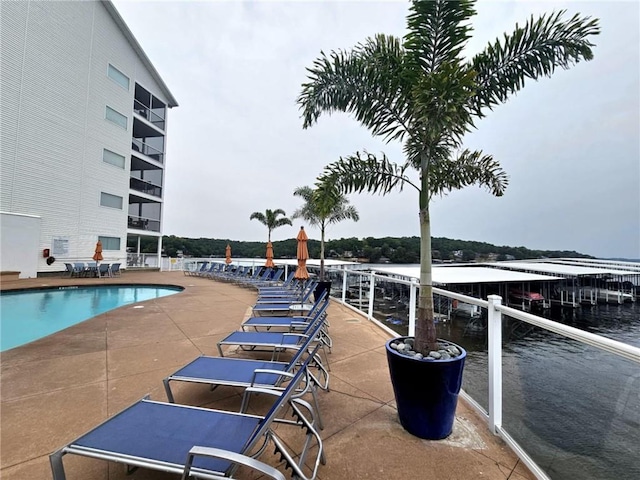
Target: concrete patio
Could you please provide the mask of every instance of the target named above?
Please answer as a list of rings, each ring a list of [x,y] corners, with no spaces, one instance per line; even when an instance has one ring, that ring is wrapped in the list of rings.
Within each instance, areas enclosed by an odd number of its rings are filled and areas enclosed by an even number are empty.
[[[201,278],[184,276],[181,272],[159,273],[127,272],[118,278],[94,279],[43,278],[2,282],[1,290],[50,286],[93,284],[170,284],[186,287],[182,293],[142,303],[145,308],[122,307],[32,343],[1,353],[1,411],[0,477],[9,480],[52,478],[47,455],[147,394],[154,400],[166,400],[162,379],[198,355],[217,355],[216,341],[237,328],[256,298],[254,290]],[[388,335],[365,318],[333,302],[329,309],[330,332],[334,343],[333,351],[329,356],[331,368],[331,392],[318,392],[326,428],[321,433],[326,451],[327,464],[319,468],[319,480],[406,478],[449,480],[479,479],[520,480],[535,478],[502,441],[490,433],[482,418],[463,401],[459,401],[454,432],[447,440],[423,441],[406,433],[398,423],[384,348]],[[68,479],[175,479],[180,477],[141,469],[127,476],[123,466],[97,460],[66,456],[65,465]],[[176,402],[228,410],[239,410],[241,394],[238,390],[222,388],[212,392],[204,385],[179,385],[176,389]],[[263,462],[281,466],[269,448],[260,458]],[[249,474],[240,478],[261,478]]]

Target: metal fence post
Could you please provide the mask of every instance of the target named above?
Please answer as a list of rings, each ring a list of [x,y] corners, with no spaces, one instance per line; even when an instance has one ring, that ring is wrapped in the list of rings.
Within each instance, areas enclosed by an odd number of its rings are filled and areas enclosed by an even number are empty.
[[[488,308],[488,368],[489,400],[489,425],[490,429],[494,434],[498,434],[497,429],[502,426],[502,314],[496,307],[501,305],[502,297],[495,295],[489,295],[487,298],[489,303]]]
[[[410,286],[409,307],[409,317],[408,336],[415,337],[416,310],[416,296],[417,286],[412,279]]]
[[[343,268],[343,276],[342,295],[342,303],[344,304],[346,301],[347,280],[347,269],[345,268]]]
[[[375,278],[373,272],[370,275],[369,297],[368,308],[368,317],[373,320],[374,293],[376,291],[374,290],[375,284]]]

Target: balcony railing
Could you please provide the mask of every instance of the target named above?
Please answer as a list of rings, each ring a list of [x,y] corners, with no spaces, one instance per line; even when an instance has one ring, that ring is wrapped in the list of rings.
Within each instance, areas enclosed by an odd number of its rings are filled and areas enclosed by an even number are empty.
[[[131,176],[130,181],[130,188],[137,191],[150,195],[158,197],[162,197],[162,187],[158,186],[136,178]]]
[[[128,215],[128,227],[131,228],[141,230],[159,232],[160,230],[160,222],[161,221],[142,217]]]
[[[161,151],[135,138],[132,138],[132,149],[145,155],[163,164],[164,155]]]
[[[127,252],[127,258],[126,263],[127,267],[146,268],[158,268],[159,266],[157,253],[135,253]]]
[[[164,118],[156,113],[150,108],[143,104],[137,100],[134,100],[134,112],[146,119],[154,125],[162,130],[166,129],[165,128],[165,122]]]

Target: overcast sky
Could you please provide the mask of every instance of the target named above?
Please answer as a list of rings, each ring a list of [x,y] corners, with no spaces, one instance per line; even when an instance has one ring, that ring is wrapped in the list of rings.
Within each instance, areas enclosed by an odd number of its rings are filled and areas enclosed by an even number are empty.
[[[277,2],[150,2],[117,0],[113,2],[181,106],[169,111],[165,189],[164,234],[249,241],[266,241],[266,227],[249,217],[252,212],[282,207],[290,217],[301,201],[291,194],[296,187],[312,184],[325,165],[356,151],[385,152],[392,161],[404,162],[400,143],[384,144],[346,114],[323,115],[314,127],[304,130],[296,102],[309,67],[322,50],[348,49],[376,32],[404,36],[408,1],[363,2],[357,1]],[[573,250],[601,257],[640,258],[640,8],[637,1],[560,2],[480,1],[474,21],[474,36],[465,52],[470,56],[533,14],[562,9],[600,18],[602,33],[595,38],[595,59],[536,82],[529,81],[520,92],[476,124],[477,130],[467,136],[464,146],[494,155],[511,178],[504,197],[496,198],[475,186],[436,199],[431,208],[433,236],[550,250]],[[363,194],[349,196],[361,215],[358,223],[348,221],[328,228],[328,239],[346,237],[419,236],[418,199],[410,189],[382,197]],[[274,241],[294,237],[302,221],[274,230]],[[319,238],[318,230],[307,228],[310,238]]]

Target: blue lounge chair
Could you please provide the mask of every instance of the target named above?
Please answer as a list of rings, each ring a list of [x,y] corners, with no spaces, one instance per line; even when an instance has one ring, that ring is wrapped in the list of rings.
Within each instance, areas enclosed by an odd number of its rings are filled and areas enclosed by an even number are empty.
[[[284,269],[277,269],[272,271],[271,275],[264,281],[257,281],[250,284],[255,288],[265,287],[270,286],[276,285],[280,282],[282,277],[284,273]]]
[[[322,419],[318,403],[316,386],[325,391],[329,391],[329,373],[322,363],[317,353],[320,346],[318,342],[314,342],[313,332],[288,362],[269,361],[241,358],[200,356],[163,380],[166,394],[169,402],[174,403],[175,401],[170,382],[174,381],[205,384],[210,385],[212,390],[221,386],[245,388],[251,387],[270,388],[281,388],[284,383],[293,376],[294,370],[302,364],[305,354],[315,356],[307,367],[310,379],[314,384],[310,386],[305,385],[303,390],[309,390],[312,395],[317,416],[319,429],[323,428]]]
[[[283,291],[292,290],[291,285],[294,279],[295,271],[296,270],[292,270],[284,281],[284,282],[280,283],[271,281],[272,282],[268,282],[267,281],[268,285],[255,285],[258,289],[259,295],[261,292],[278,291]],[[282,271],[284,275],[284,270],[282,270]]]
[[[203,261],[202,264],[199,269],[191,270],[184,270],[184,274],[187,276],[197,276],[207,270],[209,263],[208,261]]]
[[[295,311],[301,312],[308,311],[312,308],[313,304],[310,300],[314,288],[313,283],[303,294],[301,298],[267,298],[260,300],[253,306],[252,310],[254,316],[263,316],[267,315],[271,316],[286,315]]]
[[[285,329],[289,331],[304,329],[319,315],[325,315],[328,304],[326,291],[325,290],[313,305],[307,316],[291,316],[287,315],[279,316],[260,316],[250,317],[241,324],[241,330],[248,330],[252,329],[256,331],[263,329],[269,330],[273,328]],[[327,324],[325,319],[325,325]]]
[[[310,355],[283,391],[252,387],[245,390],[245,399],[253,393],[269,394],[278,397],[265,417],[159,402],[143,399],[52,454],[50,460],[54,480],[65,480],[63,455],[73,454],[183,475],[182,479],[193,478],[221,479],[231,478],[238,466],[244,465],[273,479],[284,480],[282,473],[255,458],[263,453],[271,442],[285,463],[284,467],[292,469],[293,475],[302,478],[315,479],[320,462],[326,464],[322,441],[316,430],[315,413],[310,405],[300,398],[300,387],[304,381],[311,386],[307,368],[312,356]],[[289,451],[291,439],[287,436],[287,445],[280,439],[272,427],[274,423],[300,426],[306,437],[299,456]],[[316,458],[307,469],[306,455],[312,450],[316,453]],[[291,407],[294,420],[282,418],[286,407]]]
[[[298,332],[247,331],[237,331],[230,334],[217,343],[218,350],[221,357],[224,356],[222,347],[231,345],[238,346],[244,350],[251,350],[268,351],[272,353],[272,361],[277,360],[281,352],[300,349],[303,344],[311,337],[320,343],[327,360],[327,354],[324,346],[331,348],[331,340],[328,336],[326,330],[322,328],[324,325],[324,310],[320,310],[312,321],[308,323],[304,329]],[[328,304],[328,300],[323,301]]]
[[[280,292],[274,291],[262,293],[259,296],[256,303],[258,304],[271,303],[295,303],[306,302],[311,296],[317,284],[317,281],[310,281],[303,284],[296,290],[289,292]]]

